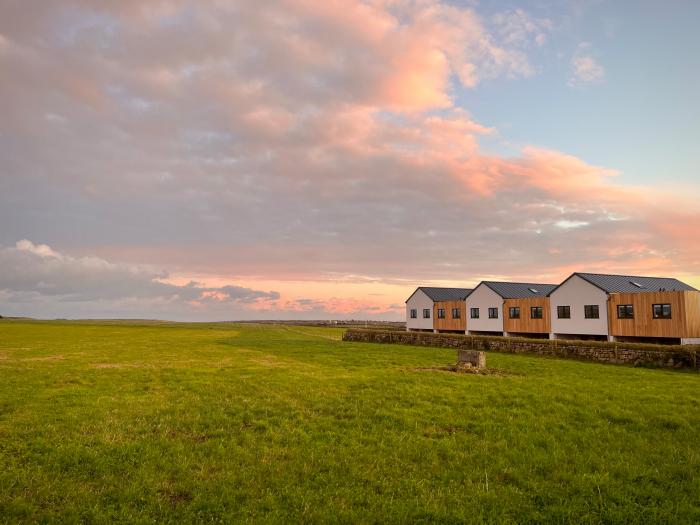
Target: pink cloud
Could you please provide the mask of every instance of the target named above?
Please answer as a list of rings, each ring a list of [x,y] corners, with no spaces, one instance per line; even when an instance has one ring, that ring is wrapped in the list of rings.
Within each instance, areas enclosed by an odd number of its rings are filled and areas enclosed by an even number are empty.
[[[700,274],[700,252],[693,240],[700,217],[696,187],[668,190],[624,184],[616,171],[564,153],[529,145],[508,158],[488,153],[481,144],[485,137],[513,150],[498,130],[478,122],[455,102],[455,89],[476,87],[484,80],[534,74],[526,50],[544,44],[552,24],[517,10],[486,20],[470,8],[436,0],[359,2],[307,0],[251,1],[196,3],[181,1],[103,3],[83,1],[38,3],[30,14],[12,1],[0,7],[0,66],[10,80],[0,83],[3,104],[0,133],[12,139],[4,153],[0,198],[14,240],[24,238],[26,225],[38,228],[59,250],[126,264],[151,263],[175,273],[191,273],[246,284],[237,303],[254,312],[286,311],[311,315],[396,315],[403,295],[418,283],[469,284],[481,277],[559,279],[574,270]],[[205,310],[228,305],[233,300],[221,286],[187,288],[186,281],[174,288]],[[269,291],[303,281],[309,291],[291,289],[277,298]],[[382,298],[368,299],[371,288],[388,286]]]

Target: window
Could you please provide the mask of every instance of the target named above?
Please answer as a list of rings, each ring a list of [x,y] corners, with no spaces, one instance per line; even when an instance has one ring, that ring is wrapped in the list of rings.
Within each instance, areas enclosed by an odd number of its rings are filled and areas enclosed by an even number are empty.
[[[474,319],[478,319],[479,317],[479,308],[471,308],[470,313],[471,318]]]
[[[617,305],[618,319],[634,319],[634,312],[633,305]]]
[[[510,307],[509,310],[509,317],[512,319],[519,319],[520,317],[520,308],[518,307]]]
[[[637,282],[633,281],[629,281],[632,285],[638,288],[645,288],[645,286]]]
[[[671,319],[671,304],[653,304],[652,306],[653,318],[656,319]]]
[[[461,309],[459,308],[453,308],[452,311],[452,318],[455,319],[460,319],[461,317]]]
[[[441,308],[437,310],[437,317],[440,319],[444,319],[445,317],[445,310]]]
[[[417,309],[411,309],[410,312],[410,318],[415,319],[417,318]]]
[[[497,319],[498,317],[498,308],[494,308],[492,307],[488,309],[488,315],[490,319]]]
[[[531,318],[534,319],[542,319],[543,317],[543,308],[541,307],[531,307]]]
[[[430,318],[430,309],[423,309],[423,318],[428,319]]]
[[[534,288],[528,288],[528,290],[532,293],[536,294],[539,293],[538,289]]]
[[[570,306],[557,306],[557,314],[559,319],[570,319],[571,315]]]
[[[584,308],[584,315],[586,319],[599,319],[599,305],[585,305]]]

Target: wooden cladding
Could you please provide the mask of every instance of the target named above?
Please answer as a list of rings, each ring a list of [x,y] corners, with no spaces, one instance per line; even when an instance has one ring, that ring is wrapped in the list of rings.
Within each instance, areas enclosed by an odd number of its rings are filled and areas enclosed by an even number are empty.
[[[691,338],[700,338],[700,292],[684,292],[685,302],[685,319],[686,337]]]
[[[453,330],[466,331],[466,305],[464,301],[456,301],[441,301],[435,302],[433,310],[434,329],[439,330]],[[444,311],[444,318],[438,317],[438,310]],[[459,312],[459,318],[454,318],[455,309]]]
[[[611,294],[608,304],[609,334],[614,336],[637,337],[652,337],[693,338],[700,337],[700,292],[694,291],[660,291],[656,292],[621,293]],[[657,315],[660,311],[665,312],[668,304],[670,308],[670,317],[654,318],[655,304]],[[626,315],[617,315],[623,311]],[[628,315],[632,311],[632,318]]]
[[[608,318],[608,335],[621,337],[676,338],[691,339],[700,338],[700,291],[659,291],[652,292],[618,293],[610,294],[607,302]],[[550,300],[547,296],[515,299],[506,299],[497,313],[502,318],[504,332],[514,334],[547,334],[551,332],[551,317]],[[470,324],[469,311],[465,301],[436,301],[431,312],[434,330],[465,332]],[[602,304],[599,312],[596,305],[585,305],[585,319],[597,319],[605,316]],[[574,316],[573,308],[568,311],[555,309],[555,314]],[[541,309],[542,318],[533,318],[532,313],[533,309]],[[482,311],[480,317],[487,317],[487,311]],[[512,317],[510,312],[520,315],[516,318]],[[422,316],[422,311],[418,310],[418,316]],[[454,315],[457,310],[460,316]],[[604,334],[604,327],[600,332]]]
[[[551,328],[550,317],[549,297],[530,297],[532,298],[510,299],[505,299],[503,307],[503,311],[504,331],[510,333],[549,333]],[[542,309],[542,318],[532,318],[530,309],[534,307],[538,307]],[[511,308],[519,308],[519,318],[510,318]]]

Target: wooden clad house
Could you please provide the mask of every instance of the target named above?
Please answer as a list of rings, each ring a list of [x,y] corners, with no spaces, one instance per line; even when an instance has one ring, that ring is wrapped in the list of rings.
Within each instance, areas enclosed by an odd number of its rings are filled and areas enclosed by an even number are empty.
[[[504,298],[503,310],[504,334],[514,336],[532,336],[549,337],[550,329],[549,300],[547,294],[557,286],[553,284],[514,283],[499,283],[500,292]]]
[[[608,304],[609,334],[616,339],[629,338],[653,338],[658,339],[665,338],[680,339],[682,343],[691,343],[700,344],[700,291],[677,290],[673,291],[662,291],[627,293],[611,293]]]
[[[467,312],[469,316],[467,320],[468,332],[472,334],[494,334],[547,337],[550,332],[548,293],[557,286],[553,284],[482,281],[467,298]]]
[[[434,328],[436,332],[454,332],[465,333],[466,329],[465,303],[463,298],[458,300],[440,301],[436,301],[434,307]]]
[[[550,317],[549,298],[545,296],[538,295],[533,297],[515,298],[506,299],[503,306],[504,314],[504,331],[506,335],[521,336],[528,336],[536,334],[548,338],[551,327]]]
[[[455,332],[479,335],[496,335],[579,339],[618,340],[683,344],[700,344],[700,291],[674,278],[599,274],[576,272],[558,285],[549,284],[482,281],[474,289],[454,288],[419,287],[406,301],[406,329],[437,332]]]
[[[674,278],[582,273],[573,274],[549,294],[552,331],[552,338],[564,338],[597,337],[609,340],[634,340],[638,341],[663,340],[685,344],[700,342],[700,293],[692,287]]]
[[[464,333],[466,329],[464,323],[465,319],[464,310],[464,299],[470,293],[472,289],[458,288],[418,287],[406,302],[406,327],[407,331],[459,332]]]

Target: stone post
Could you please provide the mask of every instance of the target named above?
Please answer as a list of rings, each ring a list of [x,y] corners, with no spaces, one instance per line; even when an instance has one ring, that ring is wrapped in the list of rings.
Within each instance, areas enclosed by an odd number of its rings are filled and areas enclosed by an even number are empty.
[[[458,350],[457,355],[458,360],[457,365],[458,367],[475,368],[486,368],[486,361],[485,352],[481,351],[469,350]]]

